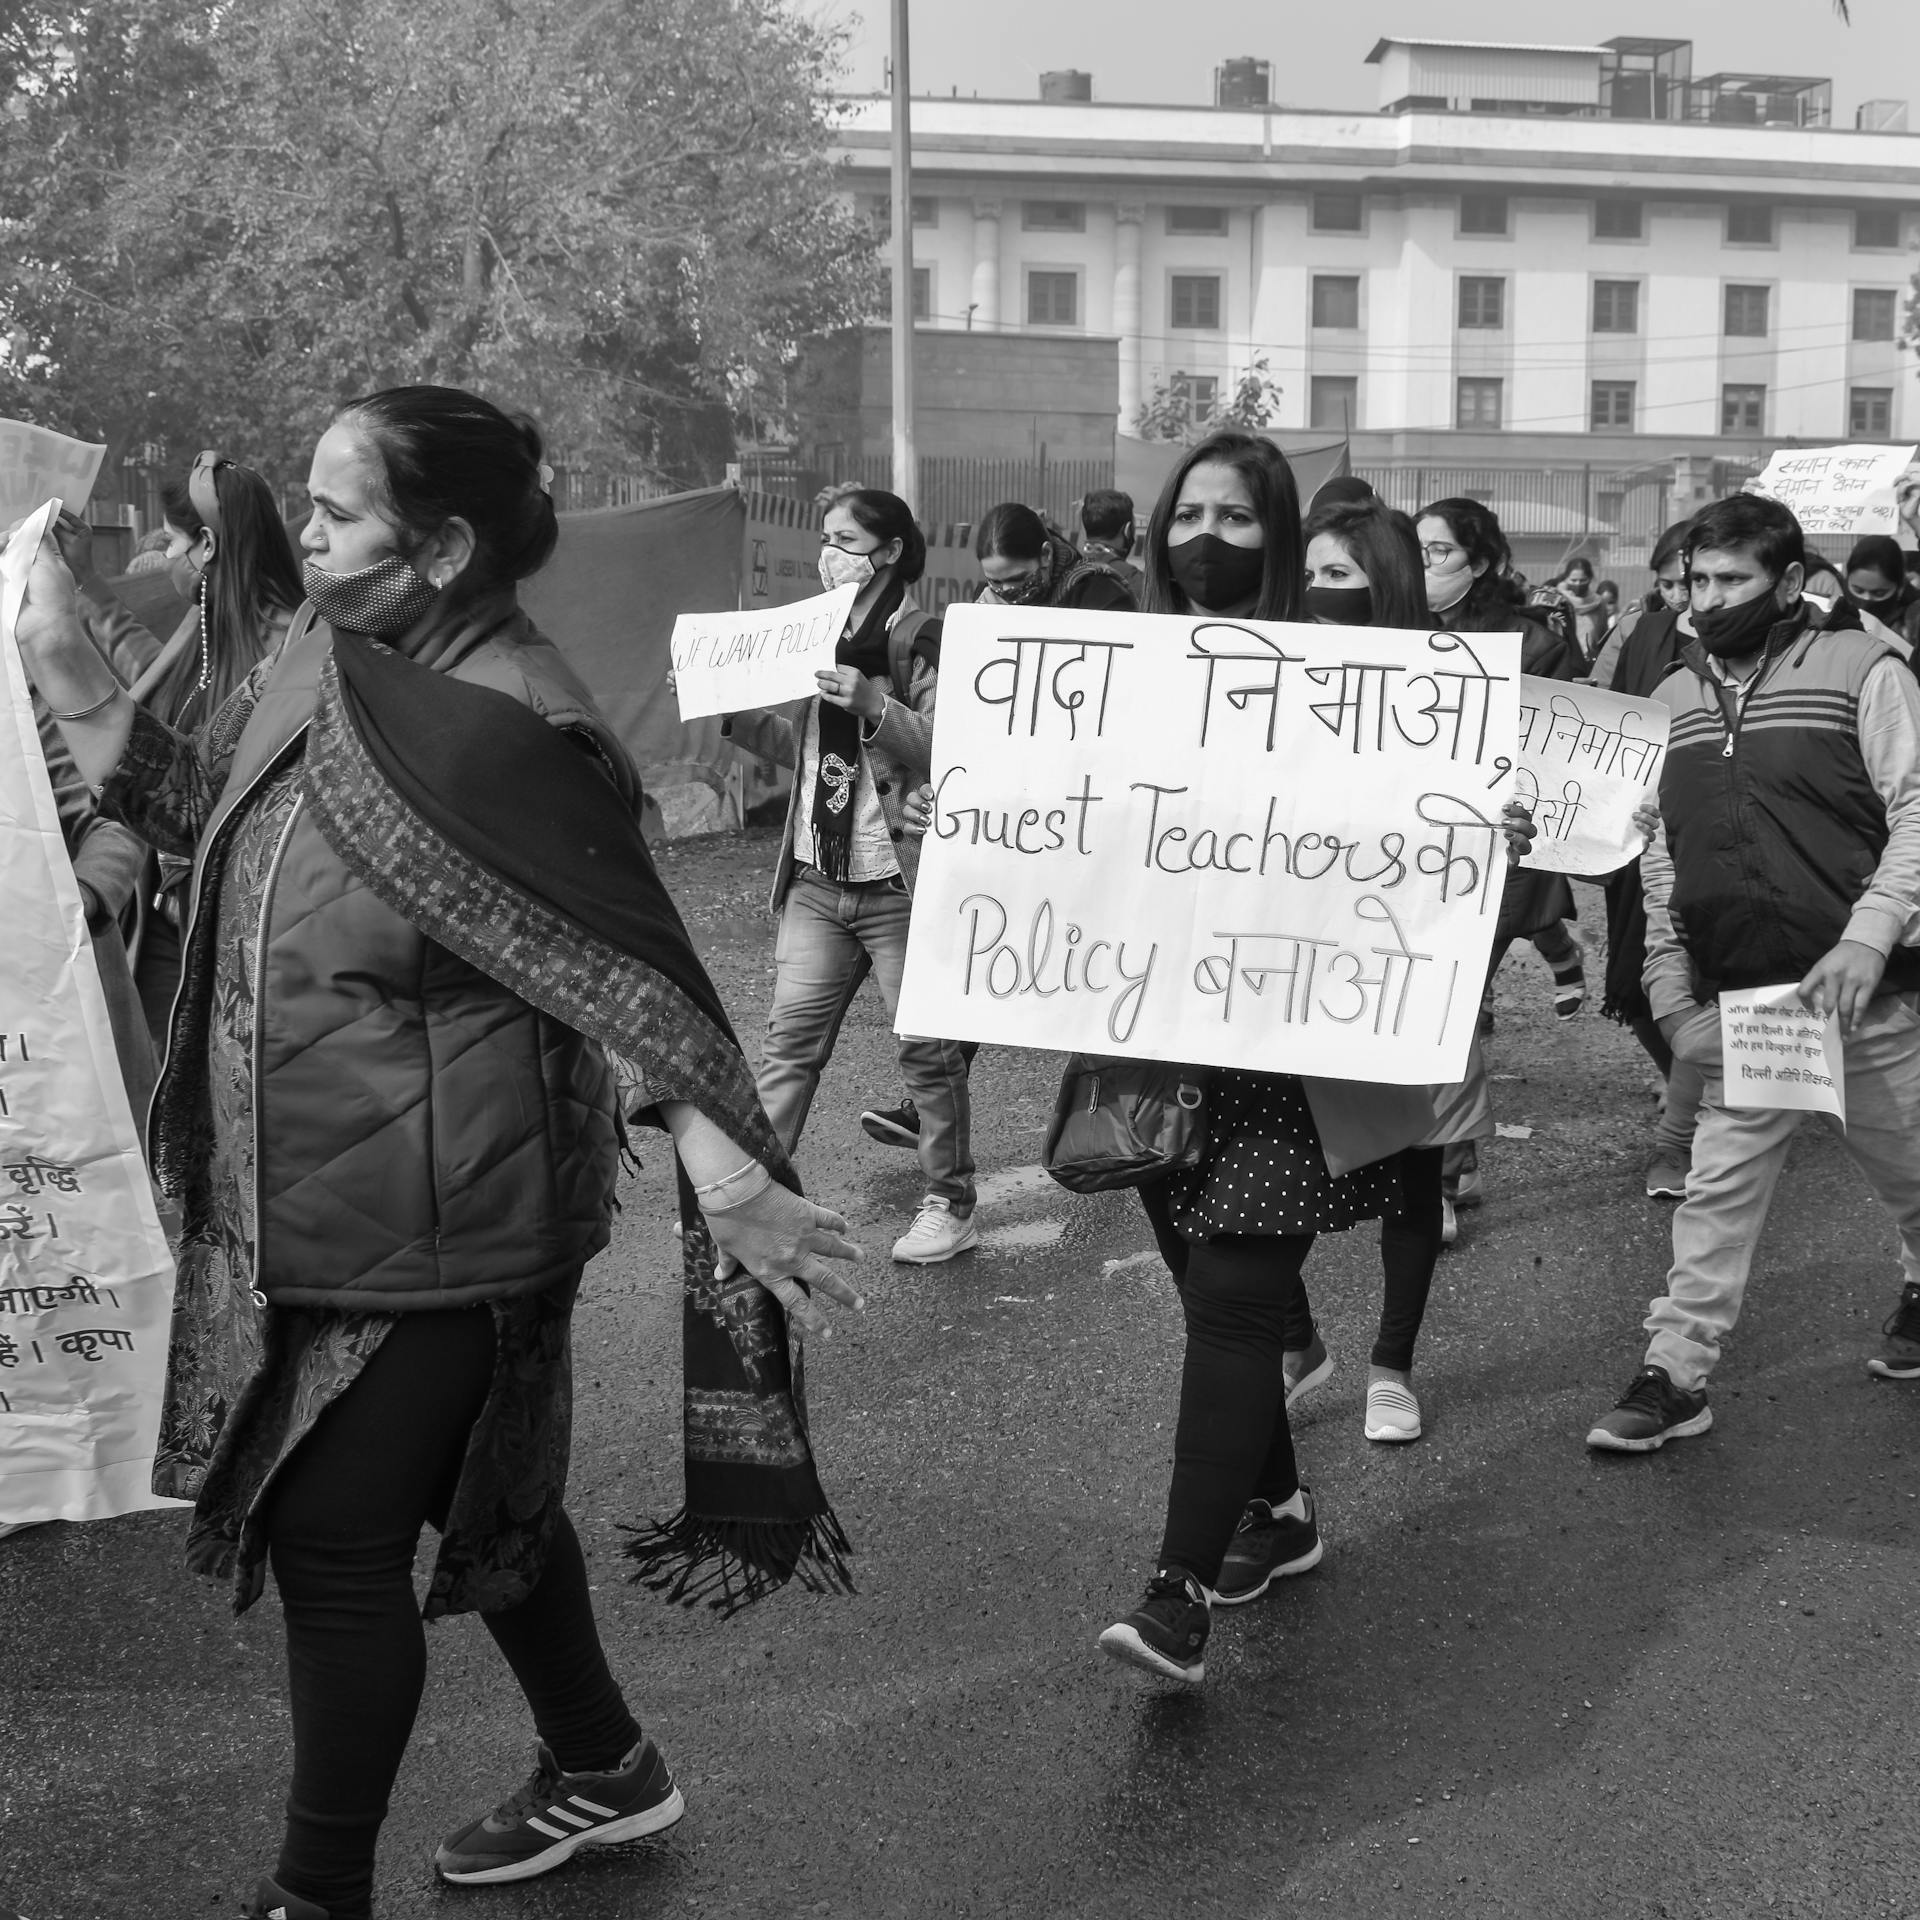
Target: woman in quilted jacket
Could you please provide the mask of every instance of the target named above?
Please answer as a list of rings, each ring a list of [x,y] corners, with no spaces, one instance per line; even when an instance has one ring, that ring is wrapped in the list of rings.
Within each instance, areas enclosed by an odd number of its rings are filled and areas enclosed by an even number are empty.
[[[287,640],[193,733],[134,703],[82,629],[73,582],[50,539],[36,559],[17,629],[25,664],[104,811],[193,865],[178,995],[148,1144],[185,1223],[156,1487],[194,1502],[187,1556],[251,1604],[271,1562],[285,1614],[294,1752],[284,1844],[250,1911],[302,1920],[364,1920],[372,1911],[375,1843],[422,1691],[426,1648],[410,1575],[423,1524],[441,1535],[425,1614],[478,1611],[527,1699],[541,1744],[527,1784],[448,1836],[435,1865],[458,1884],[519,1880],[677,1820],[682,1796],[602,1656],[580,1546],[563,1506],[569,1431],[568,1322],[585,1263],[605,1245],[621,1140],[613,1054],[625,1062],[626,1106],[671,1131],[680,1161],[689,1407],[686,1513],[642,1546],[657,1572],[747,1596],[796,1573],[830,1585],[844,1547],[813,1472],[781,1310],[817,1324],[804,1283],[849,1301],[841,1220],[801,1199],[720,1007],[644,851],[635,769],[580,682],[518,607],[517,584],[550,556],[558,535],[537,428],[453,388],[410,387],[344,407],[314,450],[302,606]]]

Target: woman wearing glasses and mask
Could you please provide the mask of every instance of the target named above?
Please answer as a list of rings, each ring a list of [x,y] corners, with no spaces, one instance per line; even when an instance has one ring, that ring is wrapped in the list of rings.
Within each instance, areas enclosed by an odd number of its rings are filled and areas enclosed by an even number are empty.
[[[1135,611],[1134,593],[1113,567],[1083,558],[1064,537],[1050,530],[1039,514],[1022,503],[1008,502],[989,508],[976,529],[974,547],[986,583],[978,598],[989,604],[1071,608],[1093,611]]]
[[[760,1098],[784,1147],[794,1153],[846,1011],[864,979],[872,973],[891,1019],[902,983],[919,842],[904,826],[905,801],[929,774],[941,626],[916,606],[910,591],[925,570],[926,542],[905,500],[884,490],[856,488],[835,495],[824,516],[819,572],[827,590],[850,584],[859,589],[832,665],[818,673],[819,694],[802,702],[729,716],[727,734],[744,749],[794,769],[794,782],[770,900],[779,921],[774,995],[758,1079]],[[939,1264],[978,1244],[967,1055],[956,1041],[903,1037],[898,1060],[918,1126],[917,1150],[927,1186],[915,1219],[892,1249],[896,1262]]]

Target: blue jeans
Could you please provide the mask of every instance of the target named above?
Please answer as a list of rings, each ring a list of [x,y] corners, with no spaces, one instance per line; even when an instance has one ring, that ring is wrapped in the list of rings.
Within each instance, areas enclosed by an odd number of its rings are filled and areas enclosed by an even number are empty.
[[[836,884],[809,867],[799,870],[782,905],[776,949],[776,983],[758,1085],[759,1098],[787,1151],[796,1151],[822,1071],[833,1050],[843,1018],[863,980],[871,971],[891,1019],[896,1013],[906,953],[912,901],[900,881]],[[957,1211],[969,1211],[975,1202],[967,1060],[957,1042],[904,1036],[898,1043],[902,1077],[920,1115],[919,1154],[928,1193],[946,1198]]]

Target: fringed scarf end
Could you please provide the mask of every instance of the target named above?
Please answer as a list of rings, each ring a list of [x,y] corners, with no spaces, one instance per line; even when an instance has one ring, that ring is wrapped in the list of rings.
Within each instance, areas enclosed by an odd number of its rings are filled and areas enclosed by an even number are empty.
[[[670,1520],[622,1529],[632,1536],[622,1551],[637,1564],[629,1578],[681,1606],[704,1604],[725,1618],[767,1596],[793,1578],[814,1592],[854,1593],[850,1542],[831,1509],[809,1519],[774,1521],[718,1520],[695,1515],[684,1508]]]

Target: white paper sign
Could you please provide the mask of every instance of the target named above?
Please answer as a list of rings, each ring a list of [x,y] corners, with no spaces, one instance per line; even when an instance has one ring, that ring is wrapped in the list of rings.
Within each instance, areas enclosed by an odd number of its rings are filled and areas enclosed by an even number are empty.
[[[1874,534],[1898,535],[1895,483],[1915,458],[1914,446],[1847,445],[1828,448],[1776,451],[1749,490],[1779,501],[1793,511],[1810,540],[1825,536],[1848,539]]]
[[[1796,982],[1740,992],[1721,991],[1718,1000],[1722,1030],[1722,1065],[1726,1104],[1731,1107],[1791,1109],[1828,1113],[1845,1120],[1843,1055],[1836,1014],[1817,1015],[1801,1003]]]
[[[80,514],[89,500],[106,447],[88,444],[28,423],[0,420],[0,525],[9,524],[54,496],[69,510]]]
[[[670,643],[681,719],[746,711],[816,695],[816,672],[830,665],[858,591],[849,584],[818,596],[779,607],[728,613],[681,614],[676,621]]]
[[[173,1269],[135,1133],[76,880],[67,856],[14,636],[28,565],[55,508],[51,503],[22,523],[0,558],[0,1522],[99,1519],[134,1510],[179,1504],[151,1494],[150,1479],[167,1359]]]
[[[1464,1076],[1505,873],[1500,811],[1512,788],[1519,694],[1518,636],[1445,634],[970,605],[946,613],[934,753],[936,818],[923,846],[897,1028],[907,1033],[1405,1084],[1445,1083]]]
[[[1544,871],[1590,876],[1611,873],[1644,851],[1645,839],[1632,825],[1632,812],[1657,780],[1668,742],[1670,710],[1656,699],[1634,699],[1584,685],[1524,675],[1521,680],[1517,794],[1532,810],[1538,834],[1522,865]]]

